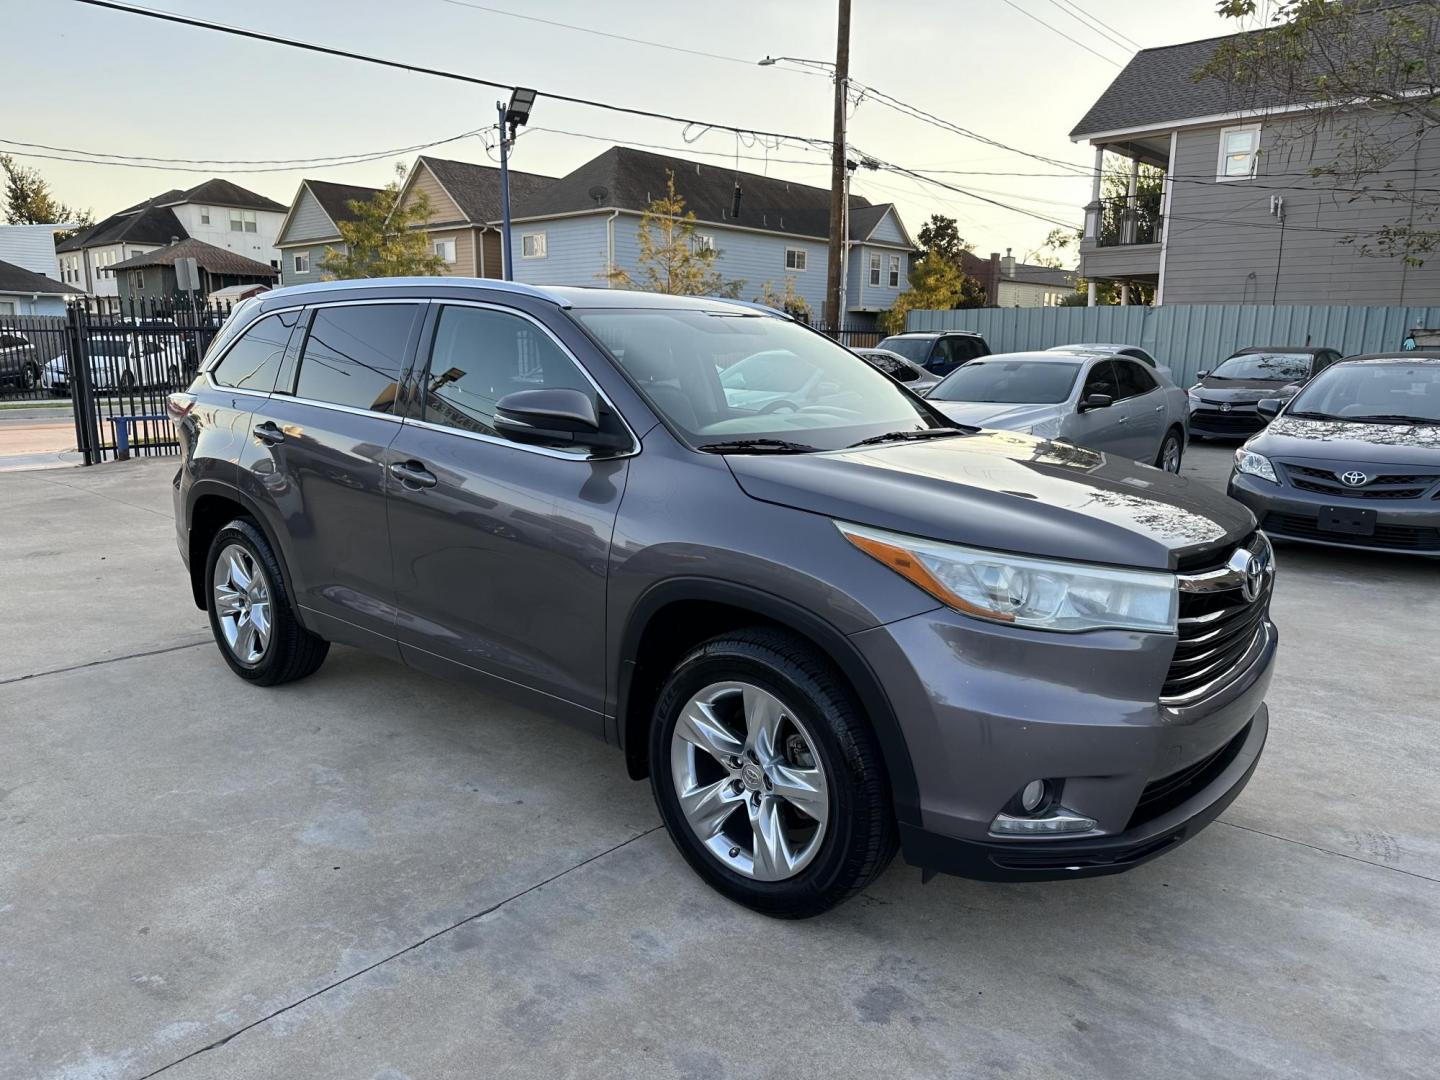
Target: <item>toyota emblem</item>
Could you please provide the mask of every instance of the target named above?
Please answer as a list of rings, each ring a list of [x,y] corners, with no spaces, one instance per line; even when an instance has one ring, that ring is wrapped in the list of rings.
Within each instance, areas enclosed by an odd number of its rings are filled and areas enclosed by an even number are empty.
[[[1265,570],[1265,560],[1258,554],[1252,553],[1246,563],[1245,570],[1245,579],[1243,583],[1242,590],[1246,600],[1252,602],[1258,598],[1262,589]]]
[[[1231,403],[1227,402],[1220,403],[1220,411],[1224,412],[1228,412],[1232,411],[1232,407]]]
[[[1369,481],[1370,477],[1363,472],[1356,470],[1351,470],[1340,474],[1340,479],[1347,485],[1353,487],[1363,486]]]

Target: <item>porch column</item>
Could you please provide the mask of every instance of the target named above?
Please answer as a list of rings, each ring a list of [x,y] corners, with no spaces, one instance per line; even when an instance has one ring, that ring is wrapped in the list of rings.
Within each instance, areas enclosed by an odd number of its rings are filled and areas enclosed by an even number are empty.
[[[1120,306],[1128,306],[1130,303],[1130,286],[1128,282],[1122,282],[1120,286]]]
[[[1087,306],[1092,307],[1097,305],[1097,284],[1093,280],[1088,282],[1088,291]]]

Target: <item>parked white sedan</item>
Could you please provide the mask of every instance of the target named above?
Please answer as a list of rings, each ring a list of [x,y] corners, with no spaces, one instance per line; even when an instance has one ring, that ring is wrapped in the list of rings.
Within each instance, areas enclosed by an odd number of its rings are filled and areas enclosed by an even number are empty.
[[[129,334],[92,333],[87,340],[92,387],[97,390],[128,390],[144,386],[170,385],[178,387],[182,369],[178,355],[172,356],[161,339]],[[41,372],[41,384],[47,391],[67,395],[74,384],[69,355],[61,353],[46,363]]]
[[[1178,473],[1188,438],[1188,406],[1186,394],[1161,372],[1128,357],[1091,353],[1049,352],[995,354],[971,361],[949,375],[926,396],[929,402],[953,419],[971,425],[1022,431],[1145,462]]]

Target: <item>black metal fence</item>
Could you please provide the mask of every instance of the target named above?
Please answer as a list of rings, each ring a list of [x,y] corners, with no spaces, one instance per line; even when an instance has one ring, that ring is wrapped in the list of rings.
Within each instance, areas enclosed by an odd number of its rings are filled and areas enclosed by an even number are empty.
[[[818,326],[815,328],[848,348],[863,348],[874,347],[886,335],[884,331],[872,328],[843,327],[839,329]]]
[[[1122,196],[1101,200],[1101,211],[1096,243],[1101,247],[1134,245],[1159,243],[1162,239],[1163,225],[1161,194],[1157,192],[1146,192],[1131,196]]]
[[[77,447],[87,465],[110,459],[175,453],[179,446],[165,408],[169,394],[190,385],[205,351],[229,312],[227,307],[191,307],[164,302],[132,306],[129,314],[101,314],[81,305],[70,306],[65,316],[0,316],[0,402],[69,410],[74,418]]]

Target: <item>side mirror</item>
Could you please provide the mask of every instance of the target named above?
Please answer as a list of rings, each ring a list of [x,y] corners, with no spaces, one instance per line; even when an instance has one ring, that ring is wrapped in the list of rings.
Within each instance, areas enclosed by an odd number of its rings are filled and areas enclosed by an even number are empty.
[[[1256,406],[1257,414],[1267,420],[1273,419],[1279,412],[1286,402],[1280,398],[1266,398],[1258,401]]]
[[[1204,369],[1197,371],[1196,376],[1197,380],[1202,380],[1208,376],[1211,373],[1209,369]]]
[[[530,444],[584,447],[607,450],[621,450],[631,446],[628,437],[602,431],[596,401],[593,395],[573,388],[550,388],[518,391],[506,395],[497,402],[493,422],[496,432],[514,441]]]
[[[1078,409],[1081,413],[1095,409],[1108,408],[1113,404],[1113,396],[1099,393],[1091,393],[1080,401]]]

